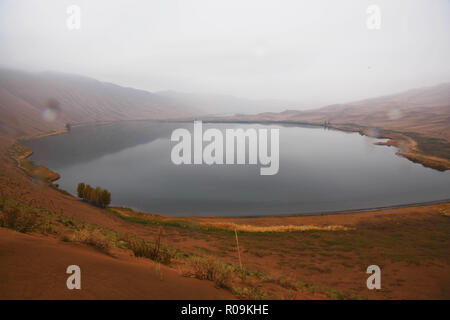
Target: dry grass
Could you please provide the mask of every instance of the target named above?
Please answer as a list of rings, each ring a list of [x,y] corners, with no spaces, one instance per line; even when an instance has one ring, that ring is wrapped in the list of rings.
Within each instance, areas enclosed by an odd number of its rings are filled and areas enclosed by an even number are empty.
[[[309,225],[282,225],[262,226],[258,226],[245,224],[227,223],[208,223],[204,225],[211,227],[228,230],[235,230],[243,232],[252,232],[250,233],[258,232],[262,233],[267,232],[286,232],[319,231],[346,231],[351,230],[351,228],[339,225],[329,225],[325,226]]]
[[[73,241],[84,243],[93,247],[104,253],[110,254],[111,245],[109,240],[97,229],[90,231],[86,229],[82,229],[74,234]]]
[[[450,217],[450,208],[445,208],[447,209],[441,209],[439,210],[442,215],[448,217]]]
[[[24,233],[32,232],[38,223],[38,217],[31,213],[23,211],[17,208],[3,208],[4,213],[0,217],[0,226],[12,229]]]
[[[150,259],[154,261],[159,262],[166,265],[169,265],[174,257],[174,254],[170,252],[167,248],[163,248],[160,243],[160,240],[157,240],[154,244],[142,239],[136,238],[134,239],[128,239],[126,242],[126,247],[133,251],[134,255],[137,257],[142,257]]]
[[[192,277],[203,280],[209,280],[214,282],[218,287],[225,288],[231,288],[232,271],[232,267],[217,260],[212,258],[192,257],[186,261],[183,272],[182,271],[183,276]]]

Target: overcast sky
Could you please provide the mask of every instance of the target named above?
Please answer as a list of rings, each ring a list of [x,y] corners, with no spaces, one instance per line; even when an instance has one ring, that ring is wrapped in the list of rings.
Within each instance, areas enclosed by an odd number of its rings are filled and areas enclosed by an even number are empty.
[[[450,81],[450,0],[339,0],[308,0],[198,0],[120,1],[114,0],[56,1],[0,0],[0,66],[37,71],[50,70],[81,74],[102,80],[151,91],[174,90],[186,92],[231,94],[240,97],[263,99],[269,98],[298,101],[300,107],[312,107],[355,100]],[[375,4],[382,10],[380,30],[369,30],[366,24],[368,6]],[[68,6],[75,4],[81,8],[81,29],[69,30],[66,24]]]

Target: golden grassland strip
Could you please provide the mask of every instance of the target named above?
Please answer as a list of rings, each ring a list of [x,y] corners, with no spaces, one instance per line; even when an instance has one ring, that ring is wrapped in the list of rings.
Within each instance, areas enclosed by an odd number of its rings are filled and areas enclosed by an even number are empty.
[[[216,222],[218,223],[201,223],[199,224],[220,229],[231,230],[229,231],[235,230],[243,232],[263,232],[287,232],[310,231],[348,231],[353,229],[351,228],[340,225],[328,225],[324,226],[310,225],[282,225],[262,226],[258,226],[246,224],[226,223]]]
[[[199,227],[205,230],[218,230],[247,232],[251,233],[278,232],[293,232],[316,231],[348,231],[354,229],[340,225],[326,225],[322,226],[314,225],[305,225],[299,224],[259,226],[248,224],[243,224],[224,222],[197,222],[187,219],[173,218],[157,215],[139,212],[136,212],[129,208],[119,208],[116,207],[107,209],[117,216],[130,222],[151,225],[163,225],[181,227]]]
[[[450,217],[450,207],[448,207],[446,208],[440,209],[439,211],[442,215],[446,217]]]

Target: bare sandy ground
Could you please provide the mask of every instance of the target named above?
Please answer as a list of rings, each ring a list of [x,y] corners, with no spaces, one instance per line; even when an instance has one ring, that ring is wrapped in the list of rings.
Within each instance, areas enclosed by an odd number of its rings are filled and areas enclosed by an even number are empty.
[[[161,265],[159,274],[155,263],[147,259],[139,259],[118,251],[114,257],[101,253],[90,247],[63,242],[47,237],[36,235],[22,234],[8,229],[0,228],[0,299],[173,299],[233,299],[231,293],[222,289],[215,288],[212,282],[183,277],[174,270]],[[65,272],[68,265],[78,265],[81,269],[81,290],[67,290],[66,281],[68,276]]]

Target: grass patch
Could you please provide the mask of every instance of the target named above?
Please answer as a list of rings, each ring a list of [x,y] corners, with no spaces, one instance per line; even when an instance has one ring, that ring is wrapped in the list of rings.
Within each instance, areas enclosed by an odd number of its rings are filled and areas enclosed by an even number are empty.
[[[144,257],[165,264],[169,264],[173,258],[178,255],[178,251],[161,245],[160,237],[154,243],[150,241],[137,237],[128,235],[92,224],[84,223],[57,213],[42,209],[17,201],[0,197],[0,226],[22,232],[39,232],[43,234],[61,234],[61,241],[68,242],[77,242],[86,244],[93,247],[106,254],[110,254],[110,250],[113,246],[123,249],[131,249],[136,257]]]
[[[171,252],[168,248],[163,248],[160,243],[160,241],[156,241],[155,243],[151,243],[146,240],[138,238],[130,238],[125,244],[128,249],[132,250],[136,257],[142,257],[150,259],[166,265],[170,264],[172,260],[175,256],[175,254]]]
[[[440,212],[442,216],[449,217],[450,217],[450,209],[440,209],[439,212]]]
[[[235,231],[254,233],[278,233],[287,232],[320,231],[347,231],[352,229],[344,226],[338,225],[319,226],[313,225],[286,225],[264,226],[259,226],[242,224],[230,223],[222,223],[218,222],[216,223],[211,223],[205,224],[205,226],[228,230],[232,231],[237,230]]]
[[[184,220],[167,218],[163,216],[146,213],[141,212],[137,212],[129,208],[121,207],[115,207],[106,209],[111,213],[120,218],[126,221],[139,224],[157,226],[169,226],[183,228],[198,228],[198,225]]]
[[[27,211],[23,211],[18,208],[14,207],[3,207],[3,213],[0,217],[0,226],[18,231],[24,233],[33,232],[37,226],[39,222],[37,216]]]
[[[191,257],[186,261],[183,272],[183,276],[194,277],[198,279],[205,280],[213,281],[218,287],[230,289],[231,287],[232,274],[233,270],[232,267],[224,263],[212,258],[207,258],[195,256]]]
[[[74,241],[86,244],[95,248],[103,253],[110,254],[111,245],[111,241],[104,236],[99,229],[94,229],[96,230],[91,231],[87,229],[82,229],[74,234],[73,242]]]

